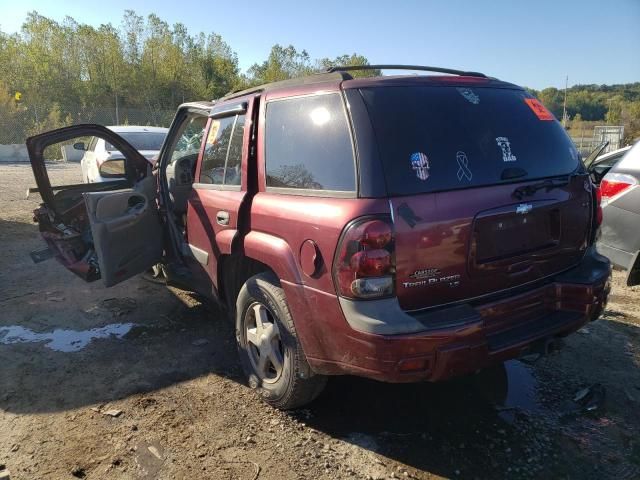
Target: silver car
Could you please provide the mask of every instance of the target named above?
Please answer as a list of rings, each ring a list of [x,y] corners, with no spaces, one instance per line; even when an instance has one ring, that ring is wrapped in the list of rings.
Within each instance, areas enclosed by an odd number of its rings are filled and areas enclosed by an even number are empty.
[[[610,258],[613,264],[628,271],[627,282],[628,286],[640,284],[640,142],[638,142],[607,172],[600,183],[600,189],[602,196],[603,221],[601,227],[601,235],[597,245],[599,252]]]
[[[600,152],[606,148],[609,142],[605,142],[598,147],[589,157],[591,158],[594,153],[597,153],[595,160],[591,163],[590,163],[588,158],[585,162],[591,164],[590,171],[596,184],[600,185],[602,179],[608,172],[633,146],[627,146],[602,154],[596,152]]]
[[[110,161],[108,165],[113,165],[117,168],[124,169],[123,155],[111,145],[103,139],[94,136],[86,145],[81,142],[74,144],[74,148],[85,152],[81,160],[82,177],[85,183],[92,183],[109,181],[117,179],[117,175],[113,178],[107,175],[106,162]],[[168,128],[141,126],[109,126],[108,128],[122,137],[151,162],[159,152],[168,131]],[[120,163],[111,161],[120,159]],[[116,173],[125,173],[121,171]]]

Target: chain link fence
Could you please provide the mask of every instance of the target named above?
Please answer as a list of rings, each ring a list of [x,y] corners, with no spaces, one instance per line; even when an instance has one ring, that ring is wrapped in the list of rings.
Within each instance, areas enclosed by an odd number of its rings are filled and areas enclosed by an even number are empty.
[[[607,140],[609,143],[602,153],[602,154],[616,150],[624,146],[624,126],[615,126],[600,125],[587,128],[571,129],[570,134],[576,146],[584,158],[585,158],[596,148]]]
[[[85,106],[56,107],[52,110],[36,106],[25,106],[9,115],[0,115],[0,145],[23,144],[27,137],[49,130],[79,123],[93,123],[103,125],[128,125],[159,126],[168,127],[172,120],[176,109],[145,109],[121,107],[122,108]]]

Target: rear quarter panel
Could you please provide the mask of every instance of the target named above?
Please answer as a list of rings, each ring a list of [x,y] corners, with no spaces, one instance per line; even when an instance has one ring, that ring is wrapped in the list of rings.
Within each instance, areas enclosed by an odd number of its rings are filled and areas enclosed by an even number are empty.
[[[328,88],[324,86],[317,89],[305,87],[274,91],[264,95],[260,108],[260,119],[257,138],[258,190],[252,201],[250,223],[250,232],[245,240],[245,253],[255,258],[259,241],[262,249],[271,249],[271,262],[263,250],[260,254],[264,259],[256,258],[274,269],[282,269],[276,272],[282,280],[301,284],[331,294],[335,294],[331,271],[336,247],[344,226],[352,219],[365,215],[389,213],[389,205],[386,199],[368,199],[352,197],[344,198],[305,195],[303,191],[296,194],[267,191],[265,167],[265,128],[266,106],[270,100],[281,98],[340,91],[338,87]],[[312,240],[317,246],[320,257],[320,264],[315,274],[311,276],[304,274],[301,267],[300,252],[302,245],[307,240]],[[283,261],[276,258],[283,253],[283,248],[280,239],[289,247],[293,261]],[[274,239],[270,247],[266,239],[270,237]],[[295,266],[297,272],[287,271]],[[255,234],[260,233],[260,239]]]
[[[367,199],[342,199],[264,192],[260,192],[253,198],[251,214],[251,232],[247,236],[250,242],[255,232],[274,238],[272,263],[256,258],[275,269],[282,259],[278,259],[281,244],[275,239],[281,239],[289,246],[293,259],[293,263],[287,262],[291,267],[295,266],[296,272],[287,273],[285,265],[280,266],[285,270],[275,272],[284,280],[294,283],[299,283],[329,293],[335,292],[331,274],[331,270],[336,247],[344,226],[352,219],[360,216],[372,214],[384,214],[389,212],[388,204],[385,200]],[[310,276],[302,272],[300,256],[301,247],[306,240],[311,240],[316,244],[321,257],[317,271],[314,275]]]

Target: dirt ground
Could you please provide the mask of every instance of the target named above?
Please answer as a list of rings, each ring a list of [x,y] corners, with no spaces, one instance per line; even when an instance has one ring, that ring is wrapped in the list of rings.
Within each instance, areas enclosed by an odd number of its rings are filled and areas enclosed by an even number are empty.
[[[29,165],[0,165],[0,475],[5,467],[13,479],[255,479],[522,478],[640,478],[640,289],[623,287],[621,273],[615,272],[611,299],[603,318],[566,339],[564,349],[536,361],[509,361],[504,368],[442,384],[388,385],[351,377],[333,378],[322,396],[306,409],[284,414],[264,405],[244,384],[237,360],[232,329],[222,312],[182,292],[136,278],[106,290],[99,282],[86,284],[52,260],[34,265],[28,253],[44,246],[30,216],[40,197],[25,198],[26,187],[34,185]],[[51,167],[52,183],[59,184],[76,175],[77,164]]]

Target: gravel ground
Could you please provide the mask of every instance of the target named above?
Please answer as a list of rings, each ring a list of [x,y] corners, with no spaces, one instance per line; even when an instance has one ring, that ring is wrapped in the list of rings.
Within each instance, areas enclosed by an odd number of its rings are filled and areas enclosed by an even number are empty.
[[[83,282],[52,261],[33,265],[27,253],[43,246],[30,215],[40,198],[25,199],[26,188],[34,183],[29,165],[0,165],[0,338],[0,465],[9,470],[12,479],[67,478],[162,479],[185,478],[237,479],[504,478],[640,478],[640,322],[639,289],[622,286],[622,274],[616,271],[610,303],[602,318],[567,339],[563,350],[534,362],[509,361],[505,367],[444,384],[388,385],[351,377],[333,378],[324,394],[308,408],[287,414],[268,408],[244,385],[236,357],[232,327],[221,312],[184,293],[135,278],[110,289]],[[51,167],[52,184],[76,182],[78,164]],[[586,398],[574,402],[577,393]]]

